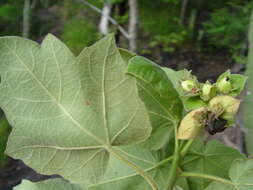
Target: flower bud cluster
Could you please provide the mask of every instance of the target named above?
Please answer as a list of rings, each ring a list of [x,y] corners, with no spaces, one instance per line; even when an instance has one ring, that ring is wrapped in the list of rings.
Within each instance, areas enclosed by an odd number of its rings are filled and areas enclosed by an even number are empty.
[[[212,84],[208,81],[207,81],[204,83],[199,83],[195,78],[191,77],[188,78],[190,79],[182,80],[181,82],[181,86],[185,95],[188,96],[198,96],[198,94],[203,101],[208,101],[212,98],[217,95],[225,95],[230,93],[233,89],[233,85],[231,81],[230,72],[229,72],[225,75],[220,77],[216,83]]]
[[[234,123],[234,119],[240,105],[240,100],[233,97],[233,91],[238,84],[234,84],[233,81],[239,81],[237,80],[231,80],[232,76],[228,70],[226,73],[222,74],[214,84],[213,84],[208,81],[204,83],[200,83],[192,77],[186,80],[181,80],[181,86],[186,97],[199,96],[199,99],[204,103],[200,106],[191,110],[181,121],[178,131],[177,139],[190,139],[194,138],[198,135],[200,130],[204,128],[210,134],[214,134],[218,132],[222,132],[226,128],[230,126]]]

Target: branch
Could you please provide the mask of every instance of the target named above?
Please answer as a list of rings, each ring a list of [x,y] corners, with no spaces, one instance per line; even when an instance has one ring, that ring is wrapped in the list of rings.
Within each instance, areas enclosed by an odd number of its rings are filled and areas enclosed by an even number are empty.
[[[101,19],[99,25],[99,31],[100,33],[105,35],[108,34],[109,28],[108,30],[109,24],[109,19],[111,11],[112,5],[109,1],[110,0],[105,0],[101,15]]]
[[[29,36],[30,28],[30,10],[31,12],[30,4],[30,0],[26,0],[24,1],[23,16],[23,29],[22,36],[26,38],[30,37]]]
[[[128,31],[129,37],[129,46],[131,51],[136,52],[137,50],[137,39],[138,27],[137,29],[138,21],[138,1],[136,0],[129,0],[129,33]]]
[[[127,31],[121,26],[120,26],[116,20],[109,16],[108,18],[110,22],[118,28],[118,29],[126,39],[129,39],[129,35]],[[102,15],[102,10],[90,3],[85,0],[79,0],[80,3],[82,3],[87,6],[94,10],[96,12]]]

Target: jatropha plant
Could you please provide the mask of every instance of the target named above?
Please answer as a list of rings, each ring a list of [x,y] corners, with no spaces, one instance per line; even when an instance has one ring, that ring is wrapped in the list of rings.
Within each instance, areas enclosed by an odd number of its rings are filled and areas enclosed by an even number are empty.
[[[236,98],[243,90],[246,80],[245,75],[231,74],[228,70],[218,78],[217,82],[213,84],[208,81],[201,83],[188,70],[176,71],[161,67],[147,59],[116,47],[113,35],[108,35],[93,45],[85,48],[76,58],[60,40],[49,34],[40,45],[35,42],[19,37],[0,37],[0,106],[4,111],[9,122],[13,128],[7,144],[6,154],[16,159],[20,159],[39,173],[48,175],[57,174],[63,177],[35,183],[25,180],[13,189],[18,190],[60,190],[64,189],[75,190],[184,190],[253,190],[253,161],[234,149],[226,146],[217,141],[210,141],[204,144],[204,136],[221,132],[234,125],[234,118],[241,102]]]

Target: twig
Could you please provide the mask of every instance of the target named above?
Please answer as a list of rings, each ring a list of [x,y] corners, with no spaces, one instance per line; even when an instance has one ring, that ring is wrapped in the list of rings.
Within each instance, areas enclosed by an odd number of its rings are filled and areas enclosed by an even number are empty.
[[[123,35],[126,39],[129,39],[129,35],[127,31],[121,26],[120,26],[116,20],[109,16],[109,18],[108,18],[110,22],[118,28],[118,29]],[[102,10],[90,3],[84,0],[80,0],[78,1],[89,7],[95,11],[100,14],[102,14]]]
[[[33,0],[33,1],[31,5],[31,9],[34,9],[37,3],[37,0]]]

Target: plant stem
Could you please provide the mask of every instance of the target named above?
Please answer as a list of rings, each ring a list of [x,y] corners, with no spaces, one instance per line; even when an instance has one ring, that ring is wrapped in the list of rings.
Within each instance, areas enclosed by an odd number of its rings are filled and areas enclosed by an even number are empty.
[[[118,153],[116,152],[111,148],[107,147],[107,150],[114,156],[118,159],[120,160],[132,168],[136,171],[149,183],[152,188],[152,190],[159,190],[158,186],[156,182],[154,180],[148,173],[132,162],[128,160]]]
[[[197,173],[186,172],[182,172],[179,177],[187,177],[200,178],[207,179],[223,183],[231,186],[235,186],[233,182],[229,180],[215,176],[205,174]]]
[[[192,139],[190,140],[185,144],[180,153],[180,154],[183,158],[187,152],[192,144],[193,144],[194,140],[195,139]]]
[[[155,167],[156,168],[157,168],[173,160],[174,156],[171,156],[159,162]]]
[[[171,168],[170,169],[169,177],[168,179],[167,190],[172,190],[174,185],[176,181],[177,173],[177,169],[179,162],[180,157],[179,146],[179,142],[177,138],[177,125],[175,125],[175,130],[174,128],[175,134],[175,144],[174,157]]]

